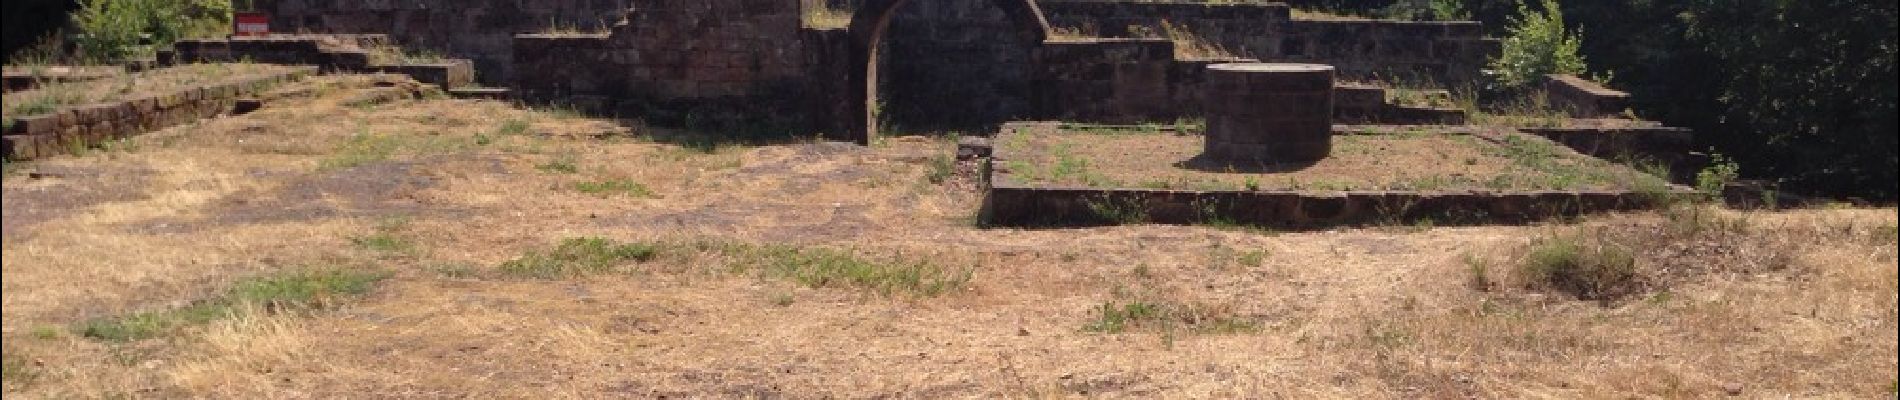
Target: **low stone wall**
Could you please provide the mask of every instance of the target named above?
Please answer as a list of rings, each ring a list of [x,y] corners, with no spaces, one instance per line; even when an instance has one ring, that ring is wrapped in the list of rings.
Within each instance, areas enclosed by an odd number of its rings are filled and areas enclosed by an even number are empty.
[[[420,82],[438,85],[445,89],[453,89],[475,85],[477,75],[470,60],[452,59],[437,62],[406,64],[374,64],[366,48],[386,44],[388,40],[385,35],[274,35],[261,37],[234,37],[226,39],[188,39],[175,43],[173,49],[160,55],[160,64],[231,62],[246,61],[275,64],[316,66],[327,73],[386,73],[407,75]]]
[[[610,0],[407,0],[254,0],[255,9],[270,14],[272,31],[279,32],[364,34],[384,34],[407,47],[423,49],[471,59],[484,74],[481,78],[489,85],[504,86],[514,78],[513,35],[557,30],[578,31],[601,31],[622,20],[626,12],[637,2],[643,7],[658,7],[657,1]]]
[[[102,79],[123,74],[125,68],[117,67],[44,66],[46,67],[9,67],[0,73],[0,91],[8,92],[34,89],[45,83],[79,82]]]
[[[983,223],[992,226],[1066,226],[1129,223],[1197,224],[1220,223],[1292,229],[1318,229],[1346,225],[1427,221],[1441,225],[1516,223],[1589,213],[1650,208],[1656,205],[1654,195],[1626,191],[1424,192],[1358,191],[1349,192],[1233,191],[1200,191],[1127,189],[1052,188],[994,184],[988,190],[981,216]],[[1140,217],[1140,221],[1122,220],[1132,215]]]
[[[816,90],[828,82],[813,82],[813,75],[832,73],[820,70],[812,55],[844,51],[843,35],[829,35],[801,27],[801,16],[797,1],[668,1],[630,13],[631,20],[605,34],[526,34],[516,36],[513,57],[518,72],[514,85],[525,101],[571,104],[592,112],[640,117],[664,125],[689,125],[741,135],[741,131],[774,131],[803,134],[822,128],[813,110],[836,108],[814,104],[844,98]]]
[[[475,85],[476,77],[472,62],[465,60],[449,60],[441,62],[397,65],[373,65],[367,68],[367,72],[407,75],[419,82],[437,85],[445,89],[453,89],[467,87]]]
[[[205,63],[245,61],[274,64],[319,66],[326,72],[363,71],[371,64],[370,55],[364,48],[388,41],[385,35],[275,35],[262,37],[234,37],[226,39],[188,39],[175,42],[170,52],[160,51],[158,63],[169,65],[191,63]]]
[[[1439,225],[1518,223],[1591,213],[1652,208],[1665,196],[1693,193],[1693,189],[1673,185],[1666,188],[1667,193],[1650,193],[1628,190],[1537,190],[1515,191],[1473,190],[1417,191],[1172,190],[1167,189],[1036,186],[1021,183],[999,167],[1023,155],[1007,153],[1004,146],[974,145],[969,154],[988,154],[983,167],[986,196],[980,218],[985,225],[1027,227],[1108,225],[1126,223],[1205,224],[1236,224],[1289,229],[1321,229],[1335,226],[1426,221]],[[1021,122],[1004,125],[1004,132],[1034,131],[1053,123]],[[1387,126],[1346,126],[1335,134],[1383,129]],[[1481,129],[1474,127],[1450,127],[1454,130]]]
[[[1618,162],[1643,161],[1669,167],[1672,174],[1671,181],[1680,182],[1693,182],[1694,172],[1702,169],[1708,161],[1701,156],[1694,154],[1694,132],[1686,128],[1668,127],[1652,124],[1638,126],[1519,128],[1523,132],[1535,134],[1566,146],[1580,153]]]
[[[1277,3],[1249,4],[1214,4],[1197,2],[1045,1],[1040,4],[1052,27],[1111,37],[1125,37],[1163,31],[1163,21],[1229,51],[1235,56],[1270,62],[1318,63],[1336,66],[1343,79],[1365,80],[1379,76],[1400,76],[1416,80],[1427,79],[1448,86],[1472,82],[1482,77],[1481,71],[1488,57],[1499,50],[1499,41],[1484,38],[1480,22],[1359,21],[1293,20],[1288,5]]]
[[[1388,89],[1372,85],[1357,83],[1341,83],[1334,87],[1334,116],[1340,123],[1353,124],[1424,125],[1463,125],[1468,121],[1467,111],[1457,108],[1405,105],[1392,103],[1387,95]]]
[[[1187,115],[1190,110],[1198,111],[1198,84],[1204,80],[1204,72],[1195,73],[1174,69],[1174,43],[1165,39],[1075,39],[1046,41],[1037,51],[1036,89],[1034,98],[1041,115],[1054,119],[1085,122],[1122,123],[1169,120]]]
[[[1599,84],[1573,75],[1561,74],[1546,75],[1544,87],[1547,98],[1552,106],[1565,111],[1575,118],[1593,118],[1621,113],[1628,108],[1629,95],[1624,92],[1610,89]]]
[[[240,98],[254,96],[269,88],[282,83],[298,80],[318,72],[315,66],[277,74],[230,78],[223,82],[159,95],[144,96],[121,101],[65,108],[50,113],[16,118],[4,133],[4,153],[7,160],[27,160],[67,153],[111,140],[127,137],[214,116],[232,109]]]

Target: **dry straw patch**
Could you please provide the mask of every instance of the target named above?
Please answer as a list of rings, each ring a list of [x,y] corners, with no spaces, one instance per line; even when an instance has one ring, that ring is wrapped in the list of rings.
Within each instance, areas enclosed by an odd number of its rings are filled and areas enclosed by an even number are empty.
[[[866,397],[893,394],[933,397],[1703,397],[1721,396],[1874,397],[1890,395],[1897,333],[1892,209],[1823,209],[1770,213],[1707,212],[1747,222],[1747,229],[1681,234],[1668,214],[1639,213],[1591,218],[1571,225],[1265,232],[1174,226],[1127,226],[1069,230],[982,230],[969,225],[981,199],[960,175],[940,176],[938,160],[954,148],[942,139],[896,138],[874,147],[808,142],[763,146],[681,146],[662,130],[497,102],[397,97],[362,104],[373,77],[326,77],[283,88],[263,111],[134,138],[137,149],[38,161],[23,169],[150,170],[151,178],[112,200],[73,206],[4,239],[6,389],[8,397],[657,397]],[[355,267],[389,274],[365,294],[338,298],[334,307],[292,313],[246,310],[145,340],[92,340],[73,328],[89,318],[182,308],[251,279],[324,266]],[[1649,284],[1607,303],[1520,285],[1504,274],[1490,291],[1475,290],[1462,251],[1497,263],[1496,274],[1535,236],[1597,232],[1613,244],[1658,243],[1631,251]],[[801,260],[903,264],[914,260],[969,273],[966,281],[934,296],[884,295],[877,286],[800,280],[798,274],[768,273]],[[599,272],[530,280],[502,275],[501,265],[579,236],[657,245],[654,257],[616,260]],[[93,182],[83,174],[36,180],[18,173],[4,178],[9,218],[30,193]],[[1107,303],[1124,313],[1135,301],[1169,310],[1115,332],[1088,329]],[[654,196],[602,196],[574,189],[579,182],[638,182]],[[1226,319],[1249,329],[1196,329]],[[1757,257],[1772,248],[1786,258]]]

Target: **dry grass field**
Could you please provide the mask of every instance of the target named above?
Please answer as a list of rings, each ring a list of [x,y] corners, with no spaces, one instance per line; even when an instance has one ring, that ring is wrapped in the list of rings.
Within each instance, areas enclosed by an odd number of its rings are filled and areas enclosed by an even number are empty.
[[[954,163],[952,141],[899,136],[870,147],[812,141],[766,145],[711,145],[683,134],[488,101],[417,98],[359,77],[315,77],[272,93],[264,110],[141,135],[86,154],[5,166],[1,329],[7,398],[443,398],[762,397],[1203,398],[1881,398],[1895,395],[1897,322],[1895,210],[1840,208],[1748,213],[1698,205],[1541,225],[1443,228],[1388,226],[1293,232],[1154,225],[1053,230],[982,229],[973,225],[980,197],[970,165]]]

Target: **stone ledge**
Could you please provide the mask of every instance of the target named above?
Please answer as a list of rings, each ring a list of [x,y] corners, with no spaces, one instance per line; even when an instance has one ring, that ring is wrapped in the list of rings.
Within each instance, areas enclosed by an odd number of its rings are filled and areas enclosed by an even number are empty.
[[[1628,93],[1607,88],[1597,83],[1573,75],[1563,74],[1547,75],[1544,87],[1545,93],[1551,105],[1567,112],[1573,117],[1591,118],[1620,113],[1627,108],[1630,95]]]
[[[1321,229],[1338,226],[1426,222],[1436,225],[1513,224],[1594,213],[1654,208],[1667,197],[1691,194],[1695,190],[1677,185],[1660,186],[1654,191],[1623,189],[1529,190],[1456,189],[1442,190],[1357,190],[1221,189],[1199,190],[1103,187],[1026,183],[1013,177],[1003,163],[1017,158],[1000,145],[991,147],[983,169],[986,192],[980,221],[989,226],[1030,227],[1108,225],[1130,223],[1250,225],[1280,229]],[[1028,134],[1059,129],[1064,124],[1051,122],[1017,122],[1003,125],[1004,133]],[[1374,134],[1383,127],[1340,125],[1338,135]],[[1466,134],[1483,128],[1468,126],[1449,126],[1440,128],[1451,134]],[[1011,137],[1001,134],[991,140],[1007,144]]]
[[[317,72],[316,67],[304,67],[281,73],[235,77],[216,83],[167,93],[112,102],[67,107],[43,114],[15,118],[4,133],[4,157],[8,160],[28,160],[68,153],[105,142],[182,124],[223,113],[235,106],[240,98],[252,97],[275,85],[301,79]]]
[[[984,225],[1022,227],[1110,225],[1126,223],[1195,224],[1234,224],[1286,229],[1321,229],[1338,226],[1426,221],[1438,225],[1514,224],[1593,213],[1654,208],[1658,203],[1658,194],[1623,191],[1533,191],[1511,192],[1469,191],[1424,192],[1388,191],[1307,192],[1289,191],[1203,191],[1140,189],[1112,189],[1026,186],[991,182],[980,216]],[[1671,194],[1688,193],[1688,188],[1671,187]]]

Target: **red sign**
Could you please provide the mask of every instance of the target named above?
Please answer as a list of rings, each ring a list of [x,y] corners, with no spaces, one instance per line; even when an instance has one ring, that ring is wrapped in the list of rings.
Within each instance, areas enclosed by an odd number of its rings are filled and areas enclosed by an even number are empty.
[[[235,30],[234,34],[237,36],[265,36],[270,34],[268,14],[257,12],[236,12],[234,16]]]

